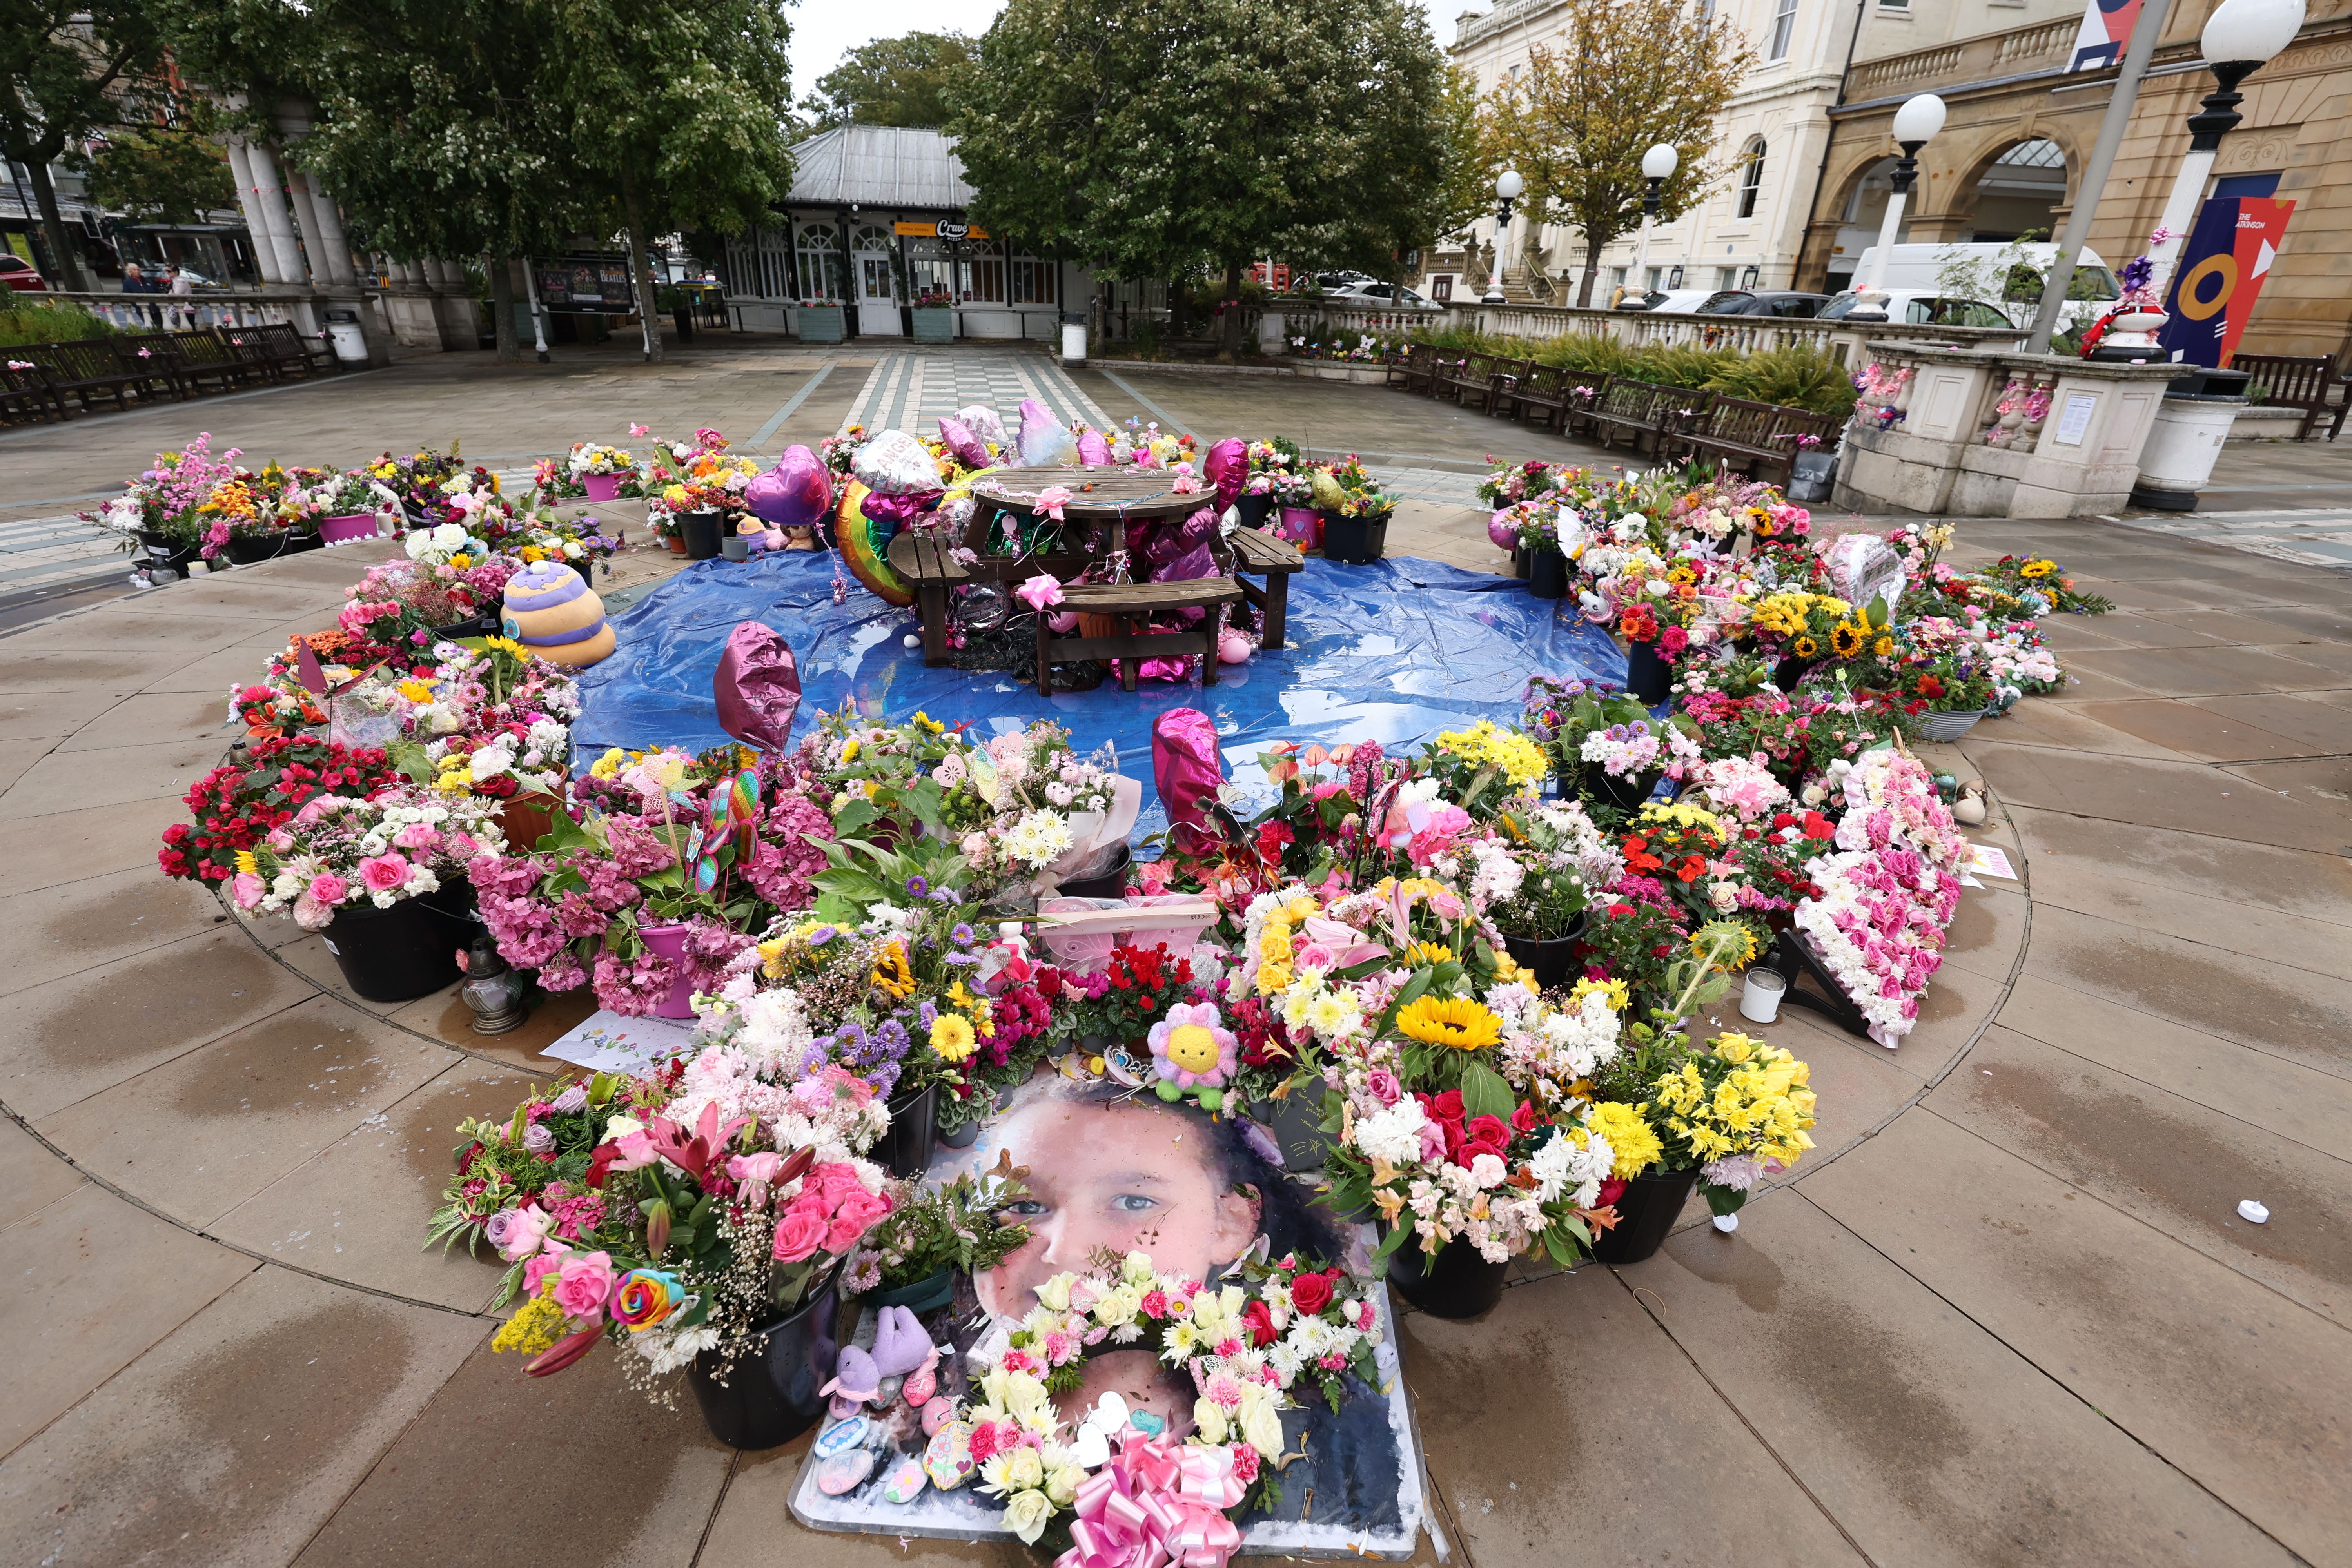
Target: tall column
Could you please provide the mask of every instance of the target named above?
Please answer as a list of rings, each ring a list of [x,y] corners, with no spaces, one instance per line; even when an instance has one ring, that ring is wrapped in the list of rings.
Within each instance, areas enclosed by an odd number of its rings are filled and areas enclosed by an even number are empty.
[[[358,281],[348,244],[334,201],[314,180],[299,170],[289,170],[290,183],[297,198],[297,212],[304,220],[304,234],[314,266],[323,274],[321,281],[332,286],[351,288]]]
[[[246,220],[257,269],[261,283],[273,284],[284,281],[278,269],[278,258],[257,192],[257,184],[244,138],[232,136],[226,142],[236,184],[238,205]]]
[[[276,254],[280,281],[299,287],[309,284],[309,275],[297,243],[274,160],[264,144],[247,142],[246,153],[253,178],[251,191]]]

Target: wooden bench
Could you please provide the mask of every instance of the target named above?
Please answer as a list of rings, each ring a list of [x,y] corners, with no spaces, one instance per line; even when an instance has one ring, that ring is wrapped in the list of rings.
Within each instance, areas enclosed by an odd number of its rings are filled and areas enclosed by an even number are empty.
[[[1387,363],[1384,384],[1402,388],[1407,391],[1427,393],[1432,389],[1435,351],[1427,344],[1408,345],[1403,353]]]
[[[268,323],[257,328],[264,346],[289,368],[299,368],[308,373],[332,372],[339,368],[339,363],[333,352],[320,341],[307,338],[289,323]]]
[[[1756,479],[1776,470],[1784,484],[1792,472],[1794,458],[1801,451],[1833,439],[1842,420],[1801,409],[1719,395],[1702,411],[1675,432],[1667,445],[1668,454],[1683,459],[1704,453],[1716,457],[1721,468],[1735,469]]]
[[[1564,367],[1554,365],[1534,365],[1513,391],[1510,399],[1519,417],[1540,414],[1548,429],[1564,429],[1574,404],[1573,374]]]
[[[1441,356],[1437,358],[1432,389],[1433,395],[1446,395],[1458,403],[1467,393],[1475,390],[1483,398],[1488,391],[1493,356],[1485,354],[1469,354],[1459,360],[1449,360]]]
[[[1538,369],[1533,360],[1507,360],[1497,357],[1490,363],[1486,391],[1484,397],[1484,406],[1490,415],[1502,416],[1510,405],[1512,416],[1516,416],[1515,396],[1518,387]]]
[[[145,400],[163,391],[178,401],[188,395],[187,385],[179,371],[170,342],[171,333],[159,331],[124,335],[109,341],[121,369],[135,378],[131,387]]]
[[[940,666],[949,662],[945,629],[946,613],[951,590],[970,583],[971,574],[954,558],[955,540],[941,529],[908,527],[892,538],[885,552],[890,564],[916,591],[926,665]]]
[[[1117,635],[1059,637],[1041,619],[1038,631],[1037,689],[1041,694],[1051,691],[1051,664],[1083,659],[1123,659],[1121,689],[1132,694],[1137,689],[1139,662],[1146,658],[1200,656],[1203,685],[1214,686],[1218,679],[1218,644],[1231,606],[1244,600],[1243,587],[1232,578],[1212,577],[1138,584],[1077,584],[1066,587],[1063,607],[1082,615],[1109,616],[1119,629]],[[1200,608],[1206,612],[1195,629],[1156,632],[1144,629],[1149,617],[1181,608]]]
[[[127,394],[142,377],[123,369],[110,343],[105,339],[86,339],[37,345],[21,345],[5,351],[12,356],[39,364],[58,394],[72,394],[84,412],[92,411],[100,395],[110,397],[118,408],[128,411]]]
[[[0,348],[0,413],[13,421],[29,415],[62,422],[70,416],[61,397],[45,370],[37,363],[22,359],[14,347]]]
[[[1621,432],[1631,438],[1637,452],[1645,435],[1651,441],[1653,453],[1663,453],[1664,446],[1686,419],[1703,415],[1714,394],[1612,375],[1592,403],[1587,416],[1603,447],[1611,447]]]
[[[207,380],[218,381],[221,391],[270,379],[268,374],[227,342],[216,329],[178,331],[168,335],[183,382],[200,392]]]
[[[1278,651],[1286,646],[1288,577],[1304,568],[1305,558],[1296,544],[1258,530],[1244,528],[1233,535],[1231,542],[1234,556],[1234,578],[1247,602],[1261,611],[1263,625],[1259,645],[1266,651]],[[1246,581],[1252,575],[1265,577],[1263,587]]]
[[[2305,413],[2294,438],[2306,440],[2320,419],[2333,414],[2328,439],[2333,440],[2344,423],[2347,406],[2352,406],[2352,384],[2337,383],[2332,356],[2305,357],[2237,353],[2231,357],[2231,369],[2250,373],[2252,384],[2260,384],[2266,391],[2265,405],[2299,408]],[[2338,384],[2346,384],[2346,397],[2333,404],[2329,402],[2330,387]]]

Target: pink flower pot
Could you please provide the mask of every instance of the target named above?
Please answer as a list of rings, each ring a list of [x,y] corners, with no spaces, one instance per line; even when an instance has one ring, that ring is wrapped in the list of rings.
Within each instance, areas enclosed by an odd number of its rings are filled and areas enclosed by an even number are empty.
[[[319,525],[319,536],[327,543],[337,543],[377,536],[380,531],[377,514],[372,513],[349,514],[323,519]]]
[[[583,477],[587,500],[592,502],[606,502],[616,499],[622,476],[610,474],[589,474]]]
[[[1321,514],[1314,509],[1285,506],[1279,509],[1278,536],[1310,550],[1319,546],[1322,529]]]
[[[660,956],[682,966],[685,960],[687,927],[682,924],[640,927],[638,935],[647,948]],[[672,1018],[692,1018],[694,1015],[690,1002],[692,984],[689,979],[683,976],[675,983],[664,999],[651,1009],[651,1016]]]

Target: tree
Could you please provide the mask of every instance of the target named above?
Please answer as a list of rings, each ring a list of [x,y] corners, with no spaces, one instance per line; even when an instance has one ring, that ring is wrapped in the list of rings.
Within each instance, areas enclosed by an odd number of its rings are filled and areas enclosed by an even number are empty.
[[[119,123],[118,96],[125,87],[152,74],[161,58],[160,37],[141,0],[13,0],[0,14],[0,154],[26,167],[48,242],[64,282],[71,289],[88,289],[75,238],[62,218],[48,167],[92,130]]]
[[[1120,277],[1180,277],[1202,267],[1224,275],[1226,353],[1240,346],[1240,271],[1253,258],[1269,253],[1308,261],[1363,251],[1388,218],[1370,205],[1392,198],[1406,183],[1398,150],[1435,129],[1411,130],[1411,110],[1383,111],[1379,98],[1391,85],[1424,106],[1438,102],[1434,46],[1417,55],[1409,36],[1422,25],[1396,0],[1335,0],[1318,6],[1269,7],[1239,0],[1013,0],[981,41],[979,62],[954,97],[959,155],[976,191],[975,219],[1043,250],[1067,250]]]
[[[793,164],[784,129],[789,114],[788,26],[777,0],[523,0],[546,35],[549,61],[529,82],[532,97],[557,116],[562,133],[591,180],[616,200],[625,227],[649,361],[661,358],[661,338],[652,321],[656,300],[646,245],[647,237],[683,228],[733,236],[761,221],[789,189]]]
[[[207,129],[211,119],[200,99],[179,124],[122,131],[110,135],[94,156],[68,155],[68,165],[81,174],[89,198],[102,207],[122,212],[136,220],[183,224],[199,222],[207,212],[237,205],[236,183],[224,150]]]
[[[815,117],[814,129],[822,130],[852,123],[908,127],[941,127],[950,120],[949,92],[952,79],[970,68],[977,56],[973,40],[961,34],[915,31],[901,37],[877,39],[848,51],[835,68],[817,79],[815,91],[803,100],[800,107]]]
[[[1522,174],[1528,212],[1580,228],[1587,252],[1577,304],[1589,306],[1603,248],[1639,226],[1646,184],[1639,165],[1647,148],[1662,142],[1678,149],[1680,163],[1661,190],[1661,218],[1670,220],[1696,205],[1726,171],[1710,161],[1715,121],[1755,57],[1735,30],[1674,0],[1622,0],[1570,7],[1569,41],[1558,54],[1541,45],[1530,47],[1526,77],[1501,84],[1481,109],[1481,128],[1489,158]]]
[[[1491,181],[1478,134],[1475,78],[1444,61],[1418,10],[1385,5],[1376,11],[1357,63],[1365,88],[1358,127],[1360,145],[1350,163],[1355,183],[1340,258],[1401,286],[1408,271],[1405,257],[1446,237],[1464,232],[1492,203]]]

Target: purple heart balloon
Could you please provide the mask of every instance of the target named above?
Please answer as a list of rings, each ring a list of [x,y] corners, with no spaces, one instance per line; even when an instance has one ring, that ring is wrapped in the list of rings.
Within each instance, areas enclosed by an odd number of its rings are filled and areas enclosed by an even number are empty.
[[[745,489],[746,505],[751,512],[774,528],[814,526],[831,510],[831,481],[821,461],[806,446],[795,445],[787,448],[772,469],[754,478]]]
[[[793,653],[782,635],[760,622],[744,621],[730,635],[714,676],[713,689],[720,726],[736,739],[763,751],[781,752],[786,749],[803,692]]]

